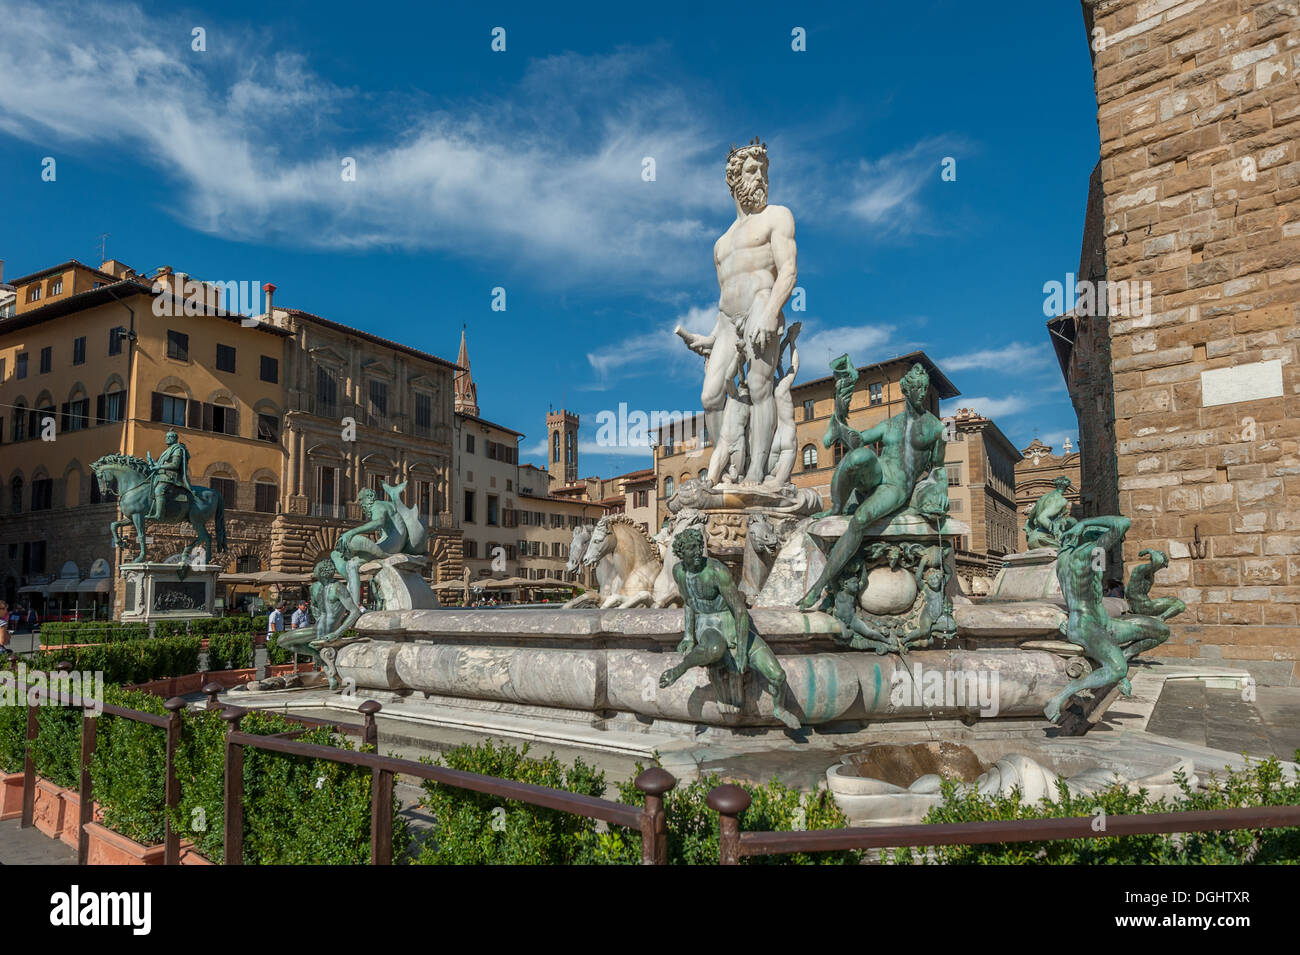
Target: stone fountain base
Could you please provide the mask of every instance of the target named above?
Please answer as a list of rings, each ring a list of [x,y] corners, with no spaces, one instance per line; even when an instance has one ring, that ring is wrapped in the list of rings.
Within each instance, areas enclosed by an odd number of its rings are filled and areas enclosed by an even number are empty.
[[[682,659],[675,649],[684,629],[681,609],[593,610],[438,610],[369,612],[358,622],[357,633],[366,639],[339,649],[336,663],[340,682],[361,692],[383,692],[448,704],[521,706],[603,720],[622,713],[669,733],[694,733],[699,726],[741,729],[781,726],[754,672],[742,708],[721,701],[704,670],[691,671],[669,689],[657,686],[661,673]],[[759,609],[752,614],[754,626],[777,654],[787,676],[786,704],[808,727],[835,724],[848,731],[888,721],[943,718],[963,720],[1038,719],[1047,700],[1069,681],[1070,658],[1049,650],[974,646],[959,640],[949,649],[928,649],[901,656],[843,651],[832,642],[839,626],[828,614]]]

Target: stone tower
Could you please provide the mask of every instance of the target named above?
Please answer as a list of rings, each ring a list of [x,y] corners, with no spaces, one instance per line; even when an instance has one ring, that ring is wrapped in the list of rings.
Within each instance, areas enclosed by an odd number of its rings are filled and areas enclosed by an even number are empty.
[[[551,486],[568,484],[576,481],[578,473],[578,441],[579,416],[563,409],[547,412],[548,448],[547,460]]]
[[[457,363],[464,371],[457,372],[453,380],[454,406],[455,412],[475,417],[479,416],[476,386],[472,378],[466,340],[466,333],[463,325]]]

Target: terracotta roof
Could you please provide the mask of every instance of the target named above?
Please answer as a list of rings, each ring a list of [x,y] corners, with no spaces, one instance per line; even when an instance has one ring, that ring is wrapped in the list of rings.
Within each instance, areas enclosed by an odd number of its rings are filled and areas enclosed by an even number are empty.
[[[276,306],[276,311],[282,311],[346,334],[352,334],[377,344],[397,350],[426,361],[432,362],[457,371],[465,370],[455,363],[412,347],[354,327],[346,325],[300,309]]]
[[[859,374],[899,363],[920,364],[924,367],[941,400],[959,396],[960,392],[924,351],[918,350],[875,363],[857,367]],[[791,389],[792,393],[797,393],[804,389],[832,380],[833,374],[819,378],[797,383]]]
[[[6,284],[15,285],[24,284],[47,275],[64,272],[73,267],[84,269],[105,278],[110,282],[120,281],[118,277],[102,271],[98,268],[84,264],[78,260],[73,259],[15,279],[10,279]]]
[[[46,304],[0,321],[0,334],[24,328],[108,303],[140,295],[154,296],[152,284],[138,278],[115,280],[98,288],[85,291],[51,301]],[[241,324],[245,316],[211,308],[205,305],[206,315]],[[291,334],[288,330],[265,323],[259,323],[248,327],[286,338]],[[166,296],[170,297],[170,293],[162,293],[158,297]]]
[[[456,417],[476,422],[482,425],[500,430],[519,437],[524,437],[524,433],[516,431],[507,427],[480,417],[475,415],[471,415],[464,412],[455,412]]]

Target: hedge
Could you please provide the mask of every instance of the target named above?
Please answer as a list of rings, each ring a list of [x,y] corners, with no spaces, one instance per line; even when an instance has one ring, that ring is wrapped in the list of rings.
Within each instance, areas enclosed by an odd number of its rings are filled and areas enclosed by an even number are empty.
[[[244,767],[244,859],[247,864],[365,864],[369,863],[371,776],[365,768],[247,748]],[[165,734],[162,728],[101,714],[96,727],[96,753],[91,767],[95,798],[104,810],[103,825],[146,846],[163,841],[165,830]],[[224,725],[219,710],[186,711],[176,765],[182,798],[172,825],[211,861],[219,863],[224,859]],[[37,773],[59,785],[74,789],[79,784],[81,711],[66,707],[42,707],[37,711],[40,730],[33,752]],[[0,766],[7,772],[22,771],[26,707],[0,706]],[[105,687],[106,702],[149,713],[165,715],[163,700],[147,692]],[[241,722],[241,730],[256,735],[269,735],[301,728],[280,714],[248,713]],[[321,727],[304,733],[299,740],[352,750],[352,744]],[[395,857],[405,852],[411,836],[395,799],[393,822]]]
[[[164,620],[155,623],[155,636],[166,636],[186,634],[203,637],[219,634],[263,634],[267,632],[268,616],[264,614],[259,616],[235,615],[217,618],[204,618],[174,621]]]
[[[42,623],[39,633],[41,642],[47,645],[56,645],[99,643],[141,639],[149,636],[148,625],[141,623],[123,623],[104,621],[91,621],[59,622]]]
[[[1105,865],[1112,864],[1300,864],[1300,827],[1176,834],[1161,834],[1023,843],[896,849],[891,859],[896,863]],[[1287,780],[1278,759],[1272,756],[1237,771],[1229,769],[1222,779],[1212,773],[1204,790],[1193,790],[1185,777],[1178,776],[1181,800],[1152,800],[1146,790],[1131,792],[1121,783],[1085,797],[1072,795],[1062,781],[1058,783],[1058,801],[1027,802],[1018,788],[1009,795],[981,796],[977,793],[959,793],[953,781],[943,783],[944,802],[927,813],[925,823],[953,823],[989,820],[1036,819],[1143,814],[1278,805],[1300,805],[1300,775]]]
[[[254,652],[252,634],[235,634],[215,635],[208,637],[207,666],[209,670],[239,669],[253,666]]]
[[[590,819],[427,781],[423,782],[424,802],[436,821],[434,831],[414,861],[421,864],[640,864],[641,856],[640,833],[614,825],[602,833]],[[599,797],[606,795],[605,776],[577,759],[572,766],[564,766],[553,754],[543,759],[528,758],[528,744],[519,749],[490,742],[453,748],[434,764]],[[666,795],[669,864],[718,864],[719,816],[705,805],[707,794],[724,780],[712,774],[696,782],[678,785]],[[741,830],[827,829],[849,824],[828,791],[805,794],[773,781],[764,786],[744,785],[754,802],[741,818]],[[855,864],[861,860],[857,851],[743,859],[745,864]],[[643,807],[644,796],[630,780],[618,786],[620,802]]]
[[[85,646],[62,647],[40,651],[25,661],[29,670],[55,671],[61,661],[70,662],[73,670],[101,672],[106,684],[135,684],[172,676],[181,676],[197,672],[200,640],[196,637],[179,636],[146,640],[134,640]]]

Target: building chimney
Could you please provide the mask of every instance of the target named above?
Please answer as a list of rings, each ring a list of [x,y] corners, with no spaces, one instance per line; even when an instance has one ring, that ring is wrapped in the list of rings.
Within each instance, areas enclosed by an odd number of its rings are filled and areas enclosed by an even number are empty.
[[[277,287],[271,283],[265,283],[262,288],[265,300],[265,313],[268,323],[274,324],[274,309],[273,298]]]

